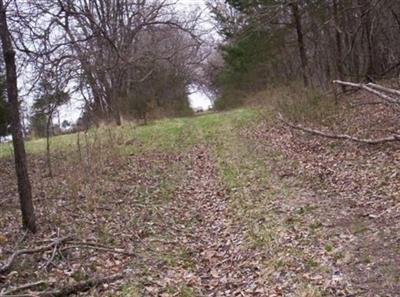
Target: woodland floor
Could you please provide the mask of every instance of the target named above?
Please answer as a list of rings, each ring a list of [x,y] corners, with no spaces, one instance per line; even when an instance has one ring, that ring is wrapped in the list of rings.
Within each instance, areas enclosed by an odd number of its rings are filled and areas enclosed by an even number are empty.
[[[15,250],[40,246],[55,238],[72,235],[72,241],[43,252],[19,257],[9,272],[0,276],[0,294],[25,283],[42,280],[44,284],[12,294],[20,296],[40,296],[38,292],[43,292],[95,277],[123,273],[123,279],[99,286],[81,294],[88,296],[285,296],[309,297],[328,296],[400,296],[400,149],[399,145],[369,146],[327,140],[292,131],[275,121],[272,111],[257,112],[253,109],[243,109],[225,113],[214,113],[191,118],[160,121],[145,127],[125,127],[119,130],[105,129],[90,134],[59,139],[53,156],[54,178],[49,178],[39,144],[28,143],[30,166],[39,231],[36,235],[25,234],[19,227],[19,216],[12,160],[4,151],[0,163],[0,264]],[[366,123],[365,118],[349,117],[354,125],[359,120],[360,126],[388,128],[399,123],[384,110],[374,110]],[[386,114],[385,122],[378,122],[379,112]],[[341,118],[337,123],[346,124]]]

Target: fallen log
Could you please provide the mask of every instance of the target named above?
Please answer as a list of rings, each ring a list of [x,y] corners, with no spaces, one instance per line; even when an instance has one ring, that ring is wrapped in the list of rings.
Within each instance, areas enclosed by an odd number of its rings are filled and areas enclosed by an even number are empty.
[[[388,88],[377,84],[372,83],[368,83],[367,86],[374,88],[381,91],[395,95],[400,97],[400,91],[395,89]]]
[[[305,127],[291,123],[287,121],[279,114],[278,119],[286,125],[294,129],[309,133],[314,135],[321,136],[326,138],[342,140],[348,140],[354,142],[372,145],[382,144],[384,143],[395,142],[400,141],[400,135],[396,134],[388,137],[375,139],[361,138],[345,134],[334,134],[318,130]]]
[[[355,88],[362,89],[375,95],[389,103],[397,105],[400,105],[400,99],[398,98],[393,97],[386,94],[373,88],[374,87],[378,86],[379,85],[371,84],[366,84],[347,82],[338,80],[334,80],[333,83],[336,84],[353,87]],[[379,88],[385,88],[383,87],[379,86],[381,87]]]

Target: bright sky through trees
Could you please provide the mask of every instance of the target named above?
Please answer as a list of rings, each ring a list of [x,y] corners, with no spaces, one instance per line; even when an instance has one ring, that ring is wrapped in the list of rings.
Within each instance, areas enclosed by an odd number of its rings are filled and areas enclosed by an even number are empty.
[[[78,119],[81,114],[81,109],[82,101],[78,98],[74,98],[74,95],[71,102],[65,105],[60,108],[60,117],[61,121],[66,120],[74,122]],[[192,11],[198,9],[206,10],[204,12],[205,26],[212,28],[212,20],[206,7],[206,2],[203,0],[179,0],[177,3],[178,8],[183,11],[187,10]],[[189,96],[190,106],[195,109],[201,109],[206,110],[210,108],[212,104],[210,98],[205,94],[196,88],[193,90],[189,90],[192,92]]]

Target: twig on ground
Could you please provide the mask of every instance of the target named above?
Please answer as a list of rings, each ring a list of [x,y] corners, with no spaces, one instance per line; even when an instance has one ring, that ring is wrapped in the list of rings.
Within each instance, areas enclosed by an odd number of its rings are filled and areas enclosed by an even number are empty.
[[[18,240],[14,248],[15,249],[17,249],[20,245],[21,243],[25,241],[25,240],[28,236],[29,231],[25,230],[27,231],[24,231],[23,236],[22,235],[21,239]]]
[[[398,134],[391,136],[383,138],[374,139],[362,138],[358,138],[350,135],[344,134],[334,134],[314,129],[303,127],[304,126],[294,124],[287,121],[283,118],[281,114],[279,114],[278,119],[286,125],[294,129],[309,133],[314,135],[321,136],[326,138],[344,140],[348,140],[359,143],[374,145],[391,142],[395,142],[400,141],[400,135]]]
[[[79,248],[83,248],[96,250],[125,255],[125,256],[136,257],[137,255],[131,252],[129,252],[120,248],[111,247],[95,243],[87,242],[69,242],[74,238],[71,236],[66,236],[64,237],[58,238],[52,241],[50,244],[30,249],[23,249],[13,252],[11,256],[6,260],[5,260],[3,265],[0,265],[0,274],[7,272],[11,267],[18,256],[25,254],[32,254],[52,250],[52,254],[50,258],[44,267],[47,268],[52,262],[58,250],[62,251],[70,249]],[[69,244],[60,249],[60,245],[68,243]]]
[[[29,294],[11,295],[0,295],[2,297],[29,297],[33,296],[44,297],[63,297],[78,293],[87,291],[93,288],[103,284],[110,283],[114,282],[123,278],[123,274],[115,274],[110,276],[97,278],[93,278],[85,281],[79,282],[75,284],[57,289],[49,291],[37,292],[33,292]]]
[[[9,203],[13,203],[15,199],[14,198],[10,198],[8,199],[7,199],[0,201],[0,206],[2,206]],[[16,202],[15,205],[17,205]]]
[[[0,274],[2,274],[8,271],[11,267],[18,256],[25,254],[32,254],[47,251],[53,249],[54,247],[66,242],[72,239],[72,236],[69,235],[67,236],[55,239],[53,242],[45,246],[41,246],[36,248],[28,249],[23,249],[15,251],[9,258],[5,260],[4,265],[3,263],[0,267]]]
[[[53,251],[51,256],[47,262],[44,266],[45,270],[46,269],[51,265],[49,264],[52,264],[55,257],[58,249],[58,245],[54,245]]]
[[[45,270],[46,269],[48,268],[50,264],[52,264],[55,257],[58,249],[60,245],[56,244],[55,243],[52,254],[48,261],[47,262],[44,266]],[[57,234],[58,238],[60,235],[60,231],[58,228]]]
[[[384,102],[380,101],[373,101],[369,102],[363,102],[351,103],[350,106],[351,108],[355,108],[361,106],[366,106],[370,105],[368,106],[377,105],[387,105]]]
[[[115,274],[110,276],[98,278],[93,278],[86,281],[83,281],[76,284],[51,291],[45,292],[36,293],[38,296],[43,297],[60,297],[67,296],[80,292],[84,292],[103,284],[110,283],[123,278],[123,274]]]
[[[49,284],[47,282],[42,280],[43,281],[38,281],[21,285],[21,286],[14,287],[2,293],[0,291],[0,296],[9,296],[15,293],[43,285]]]
[[[77,248],[83,248],[96,250],[114,253],[116,254],[120,254],[133,257],[137,256],[136,254],[129,252],[119,248],[116,248],[98,244],[85,242],[72,242],[71,245],[63,247],[62,250],[65,250]]]

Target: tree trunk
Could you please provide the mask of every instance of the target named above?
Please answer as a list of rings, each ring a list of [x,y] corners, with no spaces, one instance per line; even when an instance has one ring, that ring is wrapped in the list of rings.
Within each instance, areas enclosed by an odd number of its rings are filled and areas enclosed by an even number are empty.
[[[364,77],[369,81],[372,76],[376,74],[373,48],[372,31],[372,15],[371,17],[372,9],[370,1],[365,1],[357,0],[360,7],[361,19],[361,24],[363,28],[362,34],[363,38],[361,42],[365,41],[365,45],[361,44],[364,46],[365,50],[364,56],[366,57],[365,62],[368,64],[364,66],[365,68]]]
[[[48,170],[49,177],[51,178],[53,177],[51,160],[50,143],[50,128],[52,121],[52,115],[48,115],[48,117],[46,127],[46,155]]]
[[[333,15],[335,27],[335,36],[336,48],[337,52],[335,56],[337,73],[339,80],[344,80],[343,61],[343,54],[341,36],[338,11],[338,0],[333,0]],[[345,91],[345,86],[341,84],[341,88],[344,93]]]
[[[295,0],[290,5],[292,9],[292,12],[294,24],[296,28],[297,35],[297,39],[299,51],[302,71],[304,86],[307,87],[309,86],[309,82],[307,72],[308,63],[307,58],[304,41],[303,31],[302,26],[301,17],[298,4]]]
[[[32,202],[32,195],[27,166],[25,148],[20,117],[18,97],[17,80],[15,58],[15,51],[14,51],[8,26],[6,16],[6,9],[2,0],[0,0],[0,36],[6,69],[6,79],[8,100],[10,104],[11,122],[11,129],[13,141],[14,152],[16,173],[18,182],[18,187],[23,227],[34,233],[36,231],[36,227],[33,203]]]
[[[113,113],[116,125],[119,126],[123,125],[122,124],[122,119],[121,114],[119,108],[119,106],[115,105],[114,106]]]
[[[111,93],[111,103],[110,103],[112,115],[113,115],[115,122],[117,126],[121,126],[122,124],[122,118],[120,108],[120,98],[121,96],[120,91],[121,87],[120,83],[122,83],[116,79],[113,79],[111,85],[112,90]]]

